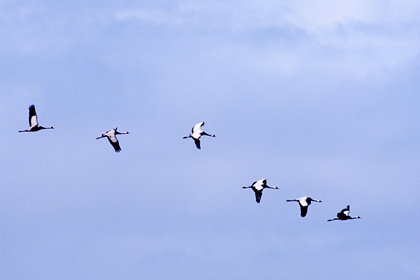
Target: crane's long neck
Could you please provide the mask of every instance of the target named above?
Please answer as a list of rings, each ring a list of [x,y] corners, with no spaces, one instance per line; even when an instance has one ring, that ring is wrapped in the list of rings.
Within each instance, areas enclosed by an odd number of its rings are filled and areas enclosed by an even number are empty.
[[[209,134],[203,131],[201,134],[202,135],[210,136],[211,137],[215,137],[215,135],[213,134]]]

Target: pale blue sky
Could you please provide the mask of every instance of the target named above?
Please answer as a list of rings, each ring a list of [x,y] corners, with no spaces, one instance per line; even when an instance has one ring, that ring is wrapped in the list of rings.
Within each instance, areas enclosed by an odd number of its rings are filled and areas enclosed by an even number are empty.
[[[0,202],[0,276],[6,280],[81,279],[175,279],[179,280],[286,279],[352,280],[357,279],[420,279],[418,210],[419,190],[420,25],[418,1],[246,1],[92,1],[11,1],[0,1],[0,96],[0,127],[2,132]],[[41,126],[54,126],[55,130],[32,133],[16,133],[28,127],[28,107],[35,103]],[[217,136],[204,138],[201,150],[196,149],[192,139],[183,140],[193,125],[205,120],[204,130]],[[118,155],[105,139],[94,139],[115,126],[131,134],[119,136],[122,150]],[[254,193],[241,187],[263,178],[280,190],[265,190],[260,204],[255,203]],[[307,195],[324,202],[310,205],[307,217],[300,218],[298,204],[284,201]],[[361,220],[326,223],[349,203],[352,215],[361,215]]]

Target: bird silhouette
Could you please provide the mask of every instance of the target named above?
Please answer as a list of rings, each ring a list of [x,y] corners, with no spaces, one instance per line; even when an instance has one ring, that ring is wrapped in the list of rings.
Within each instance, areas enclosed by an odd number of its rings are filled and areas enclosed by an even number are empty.
[[[285,202],[291,202],[296,201],[299,203],[301,212],[301,217],[305,217],[307,215],[308,207],[311,203],[312,201],[319,202],[323,202],[320,200],[315,200],[310,197],[304,196],[306,197],[297,198],[299,199],[288,200]]]
[[[191,133],[187,136],[183,137],[183,139],[192,138],[193,138],[194,141],[197,148],[200,149],[201,149],[200,141],[202,135],[206,135],[211,137],[215,137],[215,135],[213,134],[209,134],[203,131],[201,128],[205,123],[206,122],[200,122],[193,127]]]
[[[262,193],[265,188],[278,189],[278,187],[272,186],[268,186],[267,184],[267,180],[265,179],[260,179],[260,180],[253,182],[251,186],[246,186],[242,187],[243,189],[250,188],[255,192],[255,196],[257,204],[258,203],[260,203],[262,195]]]
[[[30,105],[28,109],[29,109],[29,124],[30,128],[26,130],[21,130],[17,132],[35,132],[44,129],[53,129],[55,128],[51,126],[47,127],[40,126],[38,122],[38,118],[36,112],[35,107],[34,105]]]
[[[110,130],[103,134],[99,137],[96,138],[97,140],[101,138],[107,137],[110,143],[113,147],[117,153],[121,151],[119,141],[116,136],[116,135],[121,134],[129,134],[129,132],[119,132],[118,133],[117,128]]]
[[[343,209],[338,213],[337,212],[337,217],[332,219],[327,220],[327,221],[342,220],[356,219],[360,219],[361,218],[360,216],[356,216],[352,217],[349,215],[350,209],[350,205],[347,205],[347,207]]]

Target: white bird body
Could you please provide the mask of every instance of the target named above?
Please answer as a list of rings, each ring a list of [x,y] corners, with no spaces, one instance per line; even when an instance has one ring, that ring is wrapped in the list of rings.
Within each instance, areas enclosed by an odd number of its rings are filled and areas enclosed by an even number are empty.
[[[243,189],[250,188],[255,192],[256,202],[259,203],[260,203],[262,195],[262,193],[265,188],[278,189],[278,187],[272,186],[268,186],[267,184],[267,180],[265,179],[260,179],[260,180],[253,182],[254,183],[250,186],[246,187],[247,186],[242,187]]]
[[[206,135],[211,137],[215,137],[215,135],[213,134],[209,134],[203,131],[201,128],[205,123],[206,122],[201,122],[193,126],[191,133],[187,136],[183,137],[183,139],[192,138],[193,138],[194,141],[197,148],[200,149],[201,149],[200,141],[202,135]]]
[[[30,117],[29,123],[30,125],[30,129],[34,129],[37,126],[39,126],[38,119],[37,115],[36,114],[31,116]]]
[[[119,132],[118,133],[117,128],[110,130],[95,139],[98,139],[106,137],[109,141],[112,146],[117,153],[121,151],[120,144],[119,146],[119,141],[116,136],[118,134],[129,134],[129,132]]]
[[[20,132],[35,132],[44,129],[53,129],[55,128],[51,126],[47,127],[40,126],[38,122],[38,118],[36,112],[35,107],[34,105],[30,105],[28,109],[29,109],[29,124],[30,128],[26,130],[17,131]]]
[[[305,196],[300,198],[291,200],[287,200],[287,202],[297,201],[299,203],[301,212],[301,217],[305,217],[307,215],[308,207],[311,203],[312,201],[319,202],[323,202],[320,200],[315,200],[310,197]]]
[[[255,181],[252,185],[252,187],[255,187],[253,188],[259,191],[263,190],[265,185],[266,185],[266,179],[261,179],[257,181]]]
[[[338,213],[337,212],[337,217],[332,219],[327,220],[327,221],[342,220],[356,219],[360,219],[361,218],[360,216],[356,216],[352,217],[349,215],[350,211],[350,205],[347,205],[347,207],[343,209]]]
[[[196,124],[192,129],[192,130],[191,134],[190,134],[192,138],[197,139],[199,139],[204,131],[200,128],[206,123],[204,122],[203,122]]]

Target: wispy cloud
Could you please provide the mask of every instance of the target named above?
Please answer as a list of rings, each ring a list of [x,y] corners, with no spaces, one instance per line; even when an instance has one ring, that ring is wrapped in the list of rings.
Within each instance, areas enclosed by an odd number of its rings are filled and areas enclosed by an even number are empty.
[[[63,3],[26,0],[0,2],[0,46],[2,102],[0,108],[1,127],[4,132],[0,217],[5,233],[4,258],[6,278],[62,279],[117,278],[122,270],[129,279],[144,275],[152,279],[197,279],[205,275],[205,279],[274,278],[281,274],[292,279],[294,269],[308,273],[329,262],[332,268],[315,275],[316,279],[358,279],[368,266],[356,257],[367,253],[373,256],[382,245],[380,239],[372,246],[365,238],[380,230],[392,246],[386,246],[387,254],[401,256],[402,262],[391,258],[379,258],[394,265],[390,270],[404,278],[414,275],[403,260],[417,260],[410,248],[419,241],[413,234],[401,241],[401,232],[386,229],[411,227],[410,212],[418,210],[418,204],[407,204],[407,198],[418,195],[418,84],[420,39],[417,1],[274,1],[135,1],[105,2],[77,0]],[[54,131],[23,135],[16,132],[28,126],[28,105],[35,103],[42,124],[56,126]],[[115,126],[132,133],[120,139],[123,151],[116,155],[108,143],[95,141],[95,137]],[[281,190],[266,193],[261,204],[255,203],[252,191],[243,191],[241,187],[263,177]],[[218,136],[203,139],[203,150],[197,150],[193,143],[182,139],[198,121],[206,121],[205,130]],[[322,199],[324,203],[313,206],[310,216],[301,219],[297,205],[286,205],[285,200],[305,195]],[[360,221],[329,224],[325,221],[348,204],[354,206],[354,214],[363,216]],[[348,271],[340,278],[341,259],[336,256],[350,255]],[[391,279],[383,270],[382,262],[369,271]],[[388,201],[391,216],[383,214],[383,201]],[[257,268],[253,265],[261,259],[269,260]]]
[[[116,20],[121,21],[137,20],[143,22],[147,24],[158,25],[179,25],[184,21],[180,17],[173,14],[173,13],[156,9],[152,10],[153,9],[135,9],[133,10],[120,10],[115,12],[115,16]]]
[[[415,11],[419,10],[414,1],[405,1],[403,8],[394,1],[387,1],[387,5],[380,1],[375,2],[355,1],[322,1],[315,3],[308,1],[288,3],[273,1],[251,2],[227,2],[198,3],[194,1],[184,1],[176,5],[163,8],[153,7],[117,10],[114,17],[119,21],[136,20],[146,24],[163,26],[169,30],[200,32],[201,36],[214,37],[214,44],[230,44],[232,57],[242,54],[248,57],[249,62],[257,69],[262,62],[265,68],[271,64],[273,69],[289,74],[314,67],[313,71],[319,72],[318,68],[322,67],[323,71],[361,78],[368,76],[379,79],[383,72],[391,68],[403,65],[420,54],[418,29],[411,26],[418,24]],[[289,45],[294,39],[296,44]],[[260,50],[255,53],[255,47]],[[254,63],[256,59],[261,63]],[[291,29],[297,32],[291,33]]]

